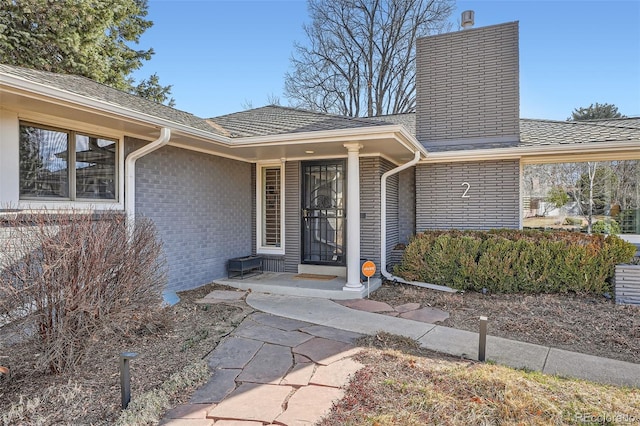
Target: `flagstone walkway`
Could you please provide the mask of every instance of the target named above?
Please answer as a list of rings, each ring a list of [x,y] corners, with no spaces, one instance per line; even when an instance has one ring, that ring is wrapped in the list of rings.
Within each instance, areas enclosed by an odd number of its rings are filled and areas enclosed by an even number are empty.
[[[353,343],[361,334],[262,313],[253,313],[225,340],[218,345],[207,358],[212,374],[210,380],[194,393],[189,403],[175,408],[166,413],[161,425],[178,426],[230,426],[275,424],[282,425],[312,425],[331,410],[333,402],[343,398],[343,387],[349,382],[349,377],[363,366],[352,358],[358,350]],[[227,302],[245,294],[237,292],[225,292],[217,291],[206,297],[201,303]]]

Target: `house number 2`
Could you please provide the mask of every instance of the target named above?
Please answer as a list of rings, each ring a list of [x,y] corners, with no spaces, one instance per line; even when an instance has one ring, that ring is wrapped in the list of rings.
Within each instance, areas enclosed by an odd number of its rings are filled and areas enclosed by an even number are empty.
[[[465,189],[463,193],[461,198],[470,198],[470,195],[468,195],[468,192],[470,188],[470,184],[467,182],[463,182],[461,185],[465,187]]]

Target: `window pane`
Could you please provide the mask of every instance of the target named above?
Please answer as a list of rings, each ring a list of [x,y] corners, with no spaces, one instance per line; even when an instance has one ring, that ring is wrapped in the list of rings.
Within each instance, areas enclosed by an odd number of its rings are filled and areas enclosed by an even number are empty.
[[[76,183],[76,197],[87,199],[116,199],[116,177],[115,173],[116,155],[116,145],[115,141],[109,140],[77,134],[75,140],[75,151],[76,159],[75,163]]]
[[[523,227],[528,228],[559,229],[588,232],[623,234],[640,234],[640,161],[636,160],[540,164],[527,164],[523,169]]]
[[[281,189],[280,185],[281,179],[281,169],[279,168],[263,168],[263,174],[262,178],[263,184],[263,207],[262,246],[281,247]]]
[[[20,164],[20,196],[29,197],[60,198],[68,198],[68,152],[69,138],[67,133],[30,126],[20,125],[20,144],[19,148]]]

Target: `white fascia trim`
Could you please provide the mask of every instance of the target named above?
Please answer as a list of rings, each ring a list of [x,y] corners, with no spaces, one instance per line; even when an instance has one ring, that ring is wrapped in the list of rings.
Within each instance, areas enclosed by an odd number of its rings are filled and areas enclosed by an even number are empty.
[[[256,253],[260,254],[285,255],[285,162],[283,158],[281,161],[260,162],[256,164]],[[262,238],[262,227],[263,209],[262,200],[263,196],[262,177],[262,169],[266,167],[280,167],[280,189],[281,193],[280,200],[280,247],[262,246],[261,242]]]
[[[347,142],[355,140],[366,140],[386,138],[395,139],[409,151],[413,153],[417,148],[424,156],[428,154],[421,144],[400,125],[394,125],[376,126],[322,131],[291,133],[280,135],[258,136],[232,139],[224,136],[216,135],[186,126],[182,124],[163,119],[106,102],[97,100],[42,84],[22,79],[11,75],[1,74],[3,78],[2,85],[8,88],[19,90],[18,94],[25,95],[23,91],[32,98],[39,99],[46,97],[82,106],[102,114],[108,113],[144,124],[171,128],[174,134],[180,133],[199,138],[216,145],[231,148],[253,146],[257,147],[273,145],[304,144],[312,144],[325,142]],[[246,159],[226,155],[230,158],[245,161]]]
[[[419,150],[423,156],[427,156],[427,150],[401,125],[388,125],[321,131],[294,133],[279,135],[258,136],[233,139],[203,131],[168,120],[161,119],[155,116],[106,102],[97,100],[43,84],[1,73],[2,77],[2,86],[11,89],[25,91],[31,97],[38,99],[47,97],[89,108],[99,113],[108,113],[149,125],[171,128],[174,133],[181,133],[197,137],[211,143],[230,148],[238,147],[317,143],[325,141],[332,142],[347,142],[355,140],[365,140],[385,138],[395,139],[412,153]],[[18,94],[26,95],[19,91]]]
[[[244,137],[233,140],[233,147],[240,147],[253,146],[257,147],[270,146],[315,144],[325,142],[366,142],[367,140],[390,139],[394,139],[410,152],[420,151],[423,156],[427,155],[426,149],[411,135],[406,130],[403,126],[397,125],[386,125],[384,126],[377,126],[319,131],[291,133],[276,135]]]
[[[340,159],[346,159],[347,155],[341,154],[339,155],[328,155],[324,156],[318,155],[309,155],[302,157],[288,157],[283,160],[287,161],[313,161],[317,160]],[[361,154],[359,157],[361,158],[370,157],[379,157],[385,159],[393,164],[398,165],[403,164],[391,158],[385,154],[378,152],[374,153]],[[275,159],[267,159],[253,162],[257,164],[279,161]]]
[[[117,105],[102,101],[97,100],[42,84],[23,79],[10,75],[2,74],[2,85],[31,93],[32,98],[39,99],[44,96],[86,107],[98,112],[107,112],[120,117],[131,119],[144,124],[170,128],[175,131],[203,138],[210,142],[219,144],[225,146],[231,146],[231,139],[223,136],[219,136],[171,121],[162,119],[152,115],[136,111]],[[18,92],[17,94],[25,95],[25,93]]]
[[[464,161],[490,160],[503,159],[522,159],[539,157],[563,155],[563,154],[570,155],[578,159],[580,154],[596,154],[600,152],[614,152],[618,151],[623,152],[632,149],[640,149],[640,141],[619,141],[617,142],[595,143],[534,146],[505,148],[483,149],[439,152],[430,152],[427,158],[419,162],[422,163],[430,163]]]

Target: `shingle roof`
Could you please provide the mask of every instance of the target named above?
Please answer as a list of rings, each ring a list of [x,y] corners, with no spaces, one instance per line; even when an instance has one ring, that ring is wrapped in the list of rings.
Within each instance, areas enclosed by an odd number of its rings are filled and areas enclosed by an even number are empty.
[[[411,135],[416,135],[416,124],[415,113],[404,113],[402,114],[396,114],[374,117],[365,118],[367,120],[374,121],[383,122],[391,124],[403,125]]]
[[[619,141],[640,140],[640,117],[618,119],[586,121],[559,121],[524,119],[520,119],[520,131],[521,139],[520,146],[537,146],[559,144],[582,144]]]
[[[224,136],[233,138],[287,134],[305,132],[362,128],[392,124],[403,125],[411,135],[416,135],[415,113],[398,114],[367,118],[353,118],[272,105],[217,117],[206,120],[189,113],[182,111],[124,92],[117,90],[84,77],[32,70],[20,67],[0,64],[0,77],[4,74],[78,95],[181,125],[216,136]],[[640,141],[640,117],[627,118],[574,122],[530,119],[520,119],[520,142],[508,146],[540,146],[570,144],[586,144],[617,141]],[[487,145],[449,145],[431,146],[430,151],[440,151],[487,148]],[[489,147],[499,148],[505,145],[497,145]]]
[[[562,121],[531,119],[520,119],[520,141],[516,144],[506,144],[509,146],[539,146],[569,144],[580,144],[635,140],[640,140],[640,117],[585,121]],[[367,118],[366,119],[404,125],[415,137],[416,125],[415,121],[416,117],[415,113],[409,113]],[[429,148],[430,151],[435,152],[471,149],[499,148],[506,146],[498,143],[493,145],[466,145],[462,144],[450,145],[441,145]]]
[[[4,64],[0,64],[0,74],[8,75],[85,97],[90,99],[108,103],[124,109],[132,110],[136,112],[146,114],[162,119],[216,135],[225,135],[223,131],[212,126],[207,121],[192,114],[169,107],[110,87],[81,76],[61,74],[35,70]]]
[[[271,105],[263,107],[216,117],[209,119],[228,131],[231,137],[243,137],[275,135],[292,133],[347,129],[382,125],[390,123],[374,123],[366,119],[340,116],[275,105]]]

